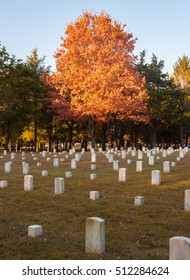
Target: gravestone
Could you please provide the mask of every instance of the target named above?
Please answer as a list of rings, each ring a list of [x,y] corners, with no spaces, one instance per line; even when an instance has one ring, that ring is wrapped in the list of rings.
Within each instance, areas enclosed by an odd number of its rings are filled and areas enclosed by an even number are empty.
[[[81,157],[81,155],[77,153],[76,155],[75,153],[75,159],[76,161],[80,161]]]
[[[134,199],[134,205],[136,206],[140,206],[144,205],[144,196],[136,196]]]
[[[151,184],[156,185],[160,185],[161,180],[160,177],[160,170],[152,170],[151,173]]]
[[[144,159],[143,158],[143,154],[141,150],[138,150],[138,160]]]
[[[67,171],[65,174],[66,178],[71,178],[72,176],[72,172],[71,171]]]
[[[14,160],[15,158],[15,153],[13,151],[11,154],[11,160]]]
[[[71,169],[76,169],[77,167],[77,161],[75,159],[71,159]]]
[[[118,171],[119,169],[119,161],[118,160],[114,160],[113,163],[113,169],[114,171]]]
[[[23,162],[23,173],[24,175],[29,174],[29,164],[25,162]]]
[[[86,219],[86,227],[85,246],[85,251],[86,253],[90,253],[101,254],[105,252],[105,222],[102,218],[96,217],[91,217]]]
[[[169,260],[190,260],[190,238],[185,237],[181,236],[176,236],[169,239]]]
[[[1,182],[0,180],[0,188],[6,188],[8,186],[8,182],[6,180],[2,180]]]
[[[28,236],[30,237],[34,237],[42,235],[42,226],[40,225],[32,225],[28,227]]]
[[[91,170],[96,170],[96,164],[91,164]]]
[[[97,175],[95,174],[90,174],[90,180],[93,180],[97,178]]]
[[[170,161],[164,161],[163,164],[163,172],[168,173],[170,173]]]
[[[10,173],[11,171],[11,166],[12,166],[11,162],[6,162],[5,165],[5,173]]]
[[[137,161],[136,164],[136,172],[142,172],[143,170],[143,161]]]
[[[127,179],[127,168],[119,168],[119,182],[125,182]]]
[[[185,190],[184,205],[184,210],[186,211],[190,211],[190,189],[186,189],[188,190]]]
[[[114,159],[114,155],[110,153],[108,157],[108,161],[109,163],[113,163]]]
[[[90,191],[90,199],[93,200],[98,200],[99,198],[99,191]]]
[[[91,162],[94,163],[96,162],[96,153],[92,152],[94,153],[91,153]]]
[[[33,176],[31,175],[25,175],[24,178],[24,190],[27,191],[32,191],[33,189]]]
[[[53,161],[53,166],[55,167],[59,167],[59,158],[54,158]]]
[[[64,193],[64,178],[60,177],[58,177],[54,179],[54,193],[56,194],[60,194]]]
[[[42,172],[42,176],[48,176],[48,171],[47,170],[43,170]]]
[[[155,159],[154,155],[150,156],[148,158],[148,164],[150,165],[154,165],[155,163]]]
[[[121,153],[121,157],[122,159],[126,159],[126,151],[124,149]]]

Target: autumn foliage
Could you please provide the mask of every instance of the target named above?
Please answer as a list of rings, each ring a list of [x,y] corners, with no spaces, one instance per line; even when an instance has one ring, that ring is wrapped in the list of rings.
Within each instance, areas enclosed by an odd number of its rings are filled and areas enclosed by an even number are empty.
[[[56,62],[56,71],[53,76],[53,82],[58,94],[55,99],[54,104],[63,108],[68,104],[68,109],[75,114],[75,117],[86,119],[91,122],[104,121],[113,114],[120,118],[131,118],[134,120],[146,121],[148,117],[146,104],[148,96],[144,86],[144,81],[140,78],[135,65],[136,58],[133,54],[134,46],[136,39],[133,38],[132,34],[125,31],[126,26],[121,24],[110,18],[107,14],[103,13],[99,15],[86,12],[74,22],[68,25],[60,47],[55,54]],[[65,109],[61,112],[65,115]]]

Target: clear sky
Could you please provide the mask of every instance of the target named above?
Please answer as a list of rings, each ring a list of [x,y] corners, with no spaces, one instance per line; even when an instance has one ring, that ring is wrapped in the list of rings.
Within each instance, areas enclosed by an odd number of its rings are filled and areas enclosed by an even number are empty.
[[[123,24],[127,24],[127,31],[134,34],[132,35],[138,38],[135,47],[134,53],[138,55],[145,48],[147,52],[147,60],[148,62],[153,52],[159,59],[165,60],[165,72],[173,73],[173,66],[179,57],[186,55],[190,56],[190,0],[69,0],[0,0],[0,38],[1,44],[5,46],[9,54],[13,54],[18,58],[25,60],[34,48],[38,48],[38,52],[40,57],[46,56],[45,62],[46,66],[50,65],[53,71],[55,68],[55,61],[53,55],[61,43],[60,39],[64,34],[67,24],[74,21],[86,10],[94,13],[98,13],[104,11],[119,22]]]

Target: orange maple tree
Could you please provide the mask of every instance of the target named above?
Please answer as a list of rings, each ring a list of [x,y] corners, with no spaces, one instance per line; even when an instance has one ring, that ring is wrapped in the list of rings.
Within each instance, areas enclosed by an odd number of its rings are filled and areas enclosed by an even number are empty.
[[[91,130],[92,140],[94,140],[94,130],[95,124],[99,121],[104,121],[109,115],[114,114],[121,118],[132,118],[135,120],[147,121],[147,102],[148,96],[144,86],[145,82],[141,79],[135,66],[136,57],[133,55],[134,45],[136,41],[132,34],[125,31],[126,26],[119,23],[103,12],[100,14],[92,14],[88,12],[84,12],[75,22],[68,25],[66,29],[65,36],[61,38],[62,42],[59,48],[55,54],[56,62],[56,70],[53,76],[54,84],[59,93],[59,98],[56,98],[56,103],[68,102],[70,110],[74,112],[80,118],[87,119]]]

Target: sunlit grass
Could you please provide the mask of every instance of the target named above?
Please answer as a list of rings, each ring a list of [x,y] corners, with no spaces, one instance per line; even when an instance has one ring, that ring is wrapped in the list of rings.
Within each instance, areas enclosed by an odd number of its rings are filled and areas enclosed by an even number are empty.
[[[166,158],[162,158],[161,154],[155,155],[160,157],[154,166],[149,166],[145,154],[143,160],[143,172],[136,172],[136,157],[126,156],[132,159],[132,164],[127,165],[127,159],[122,159],[116,155],[113,156],[120,161],[120,167],[126,167],[128,172],[128,182],[118,182],[118,172],[113,170],[112,166],[102,153],[97,152],[97,170],[91,170],[90,152],[86,152],[77,164],[77,169],[71,170],[70,161],[73,155],[61,162],[59,167],[53,167],[53,154],[47,156],[51,158],[49,162],[39,154],[35,154],[38,159],[34,160],[30,153],[26,153],[26,160],[30,165],[30,173],[34,178],[34,190],[30,192],[24,191],[24,175],[22,174],[21,153],[18,153],[13,161],[11,174],[5,174],[4,163],[10,160],[10,154],[0,159],[0,180],[8,180],[8,187],[0,190],[0,259],[122,259],[168,259],[169,252],[168,243],[170,237],[178,235],[189,236],[190,213],[184,212],[184,191],[190,187],[189,167],[190,153],[187,153],[183,159],[177,162],[178,151],[177,151]],[[100,256],[85,254],[85,219],[92,216],[97,216],[105,219],[106,229],[106,253]],[[43,228],[43,235],[36,238],[28,238],[27,233],[27,227],[33,224],[40,224]],[[65,179],[65,193],[61,195],[54,195],[54,177],[64,177]],[[151,186],[151,173],[153,169],[161,170],[161,186]],[[162,166],[164,160],[176,161],[175,167],[171,167],[171,173],[163,173]],[[141,207],[134,206],[134,198],[137,194],[145,197],[145,205]],[[96,190],[100,192],[100,199],[95,201],[89,199],[90,190]],[[90,180],[90,173],[97,173],[97,180]],[[65,178],[65,172],[72,171],[72,178]],[[42,178],[41,171],[48,170],[48,176]],[[64,158],[65,154],[58,154],[58,158]],[[41,162],[42,166],[38,167],[36,162]]]

